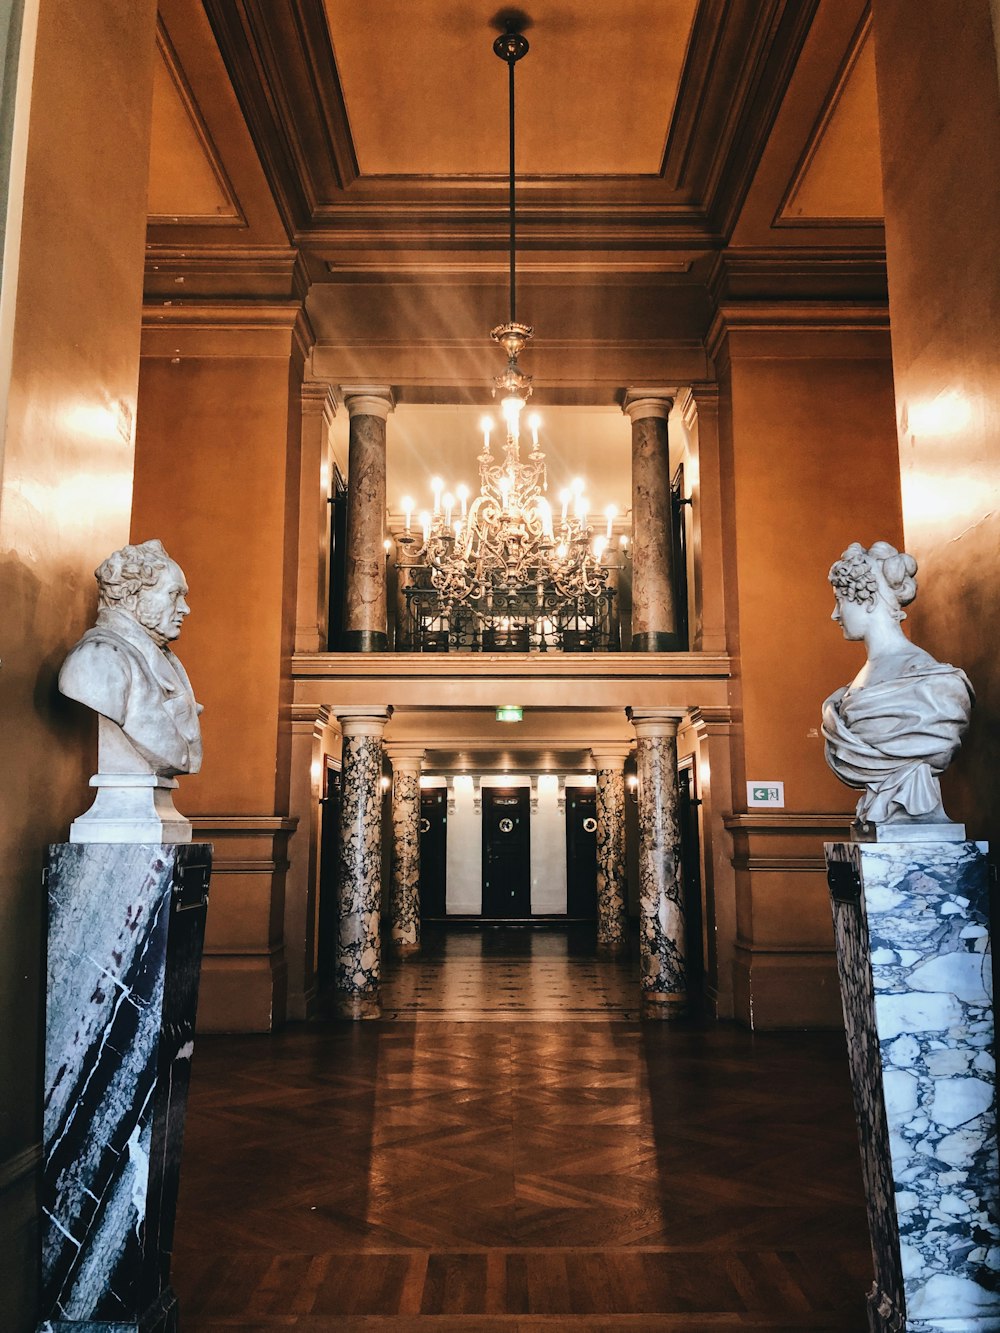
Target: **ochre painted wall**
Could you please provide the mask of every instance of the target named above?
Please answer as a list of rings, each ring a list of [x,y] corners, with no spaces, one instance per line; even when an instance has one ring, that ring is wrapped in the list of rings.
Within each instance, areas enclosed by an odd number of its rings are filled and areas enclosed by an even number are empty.
[[[140,328],[145,211],[156,6],[153,0],[97,0],[84,6],[69,0],[40,0],[31,97],[13,339],[1,355],[11,372],[3,431],[0,509],[0,604],[3,608],[2,722],[4,759],[0,771],[0,1120],[0,1327],[14,1333],[34,1327],[36,1298],[34,1220],[40,1113],[43,993],[43,897],[39,873],[45,843],[66,839],[69,822],[91,802],[87,782],[96,762],[95,729],[83,710],[58,696],[55,679],[66,652],[92,622],[97,603],[93,568],[128,536]],[[8,261],[19,239],[8,235]]]
[[[201,774],[183,779],[175,802],[187,814],[258,814],[287,808],[287,774],[277,775],[275,763],[283,661],[290,653],[289,607],[286,592],[286,493],[289,465],[289,398],[299,399],[288,358],[166,358],[146,356],[141,365],[132,540],[159,537],[188,575],[191,611],[176,647],[201,703],[205,761]]]
[[[1000,841],[1000,667],[994,634],[1000,603],[1000,264],[1000,91],[998,87],[997,41],[988,0],[928,0],[916,6],[906,0],[876,0],[873,7],[886,221],[886,239],[897,423],[906,541],[919,563],[920,592],[910,614],[915,639],[937,657],[964,667],[978,696],[968,742],[943,784],[947,813],[967,823],[969,836]]]
[[[174,355],[145,355],[141,367],[132,539],[160,538],[187,575],[192,610],[176,646],[201,704],[205,759],[201,774],[182,779],[175,803],[187,815],[198,818],[195,836],[216,843],[199,1011],[200,1030],[266,1030],[283,1021],[285,999],[283,924],[290,753],[290,664],[295,609],[301,421],[301,358],[290,332],[233,330],[240,355],[191,355],[187,349],[201,337],[194,313],[192,327],[165,335]],[[246,353],[259,341],[261,354]],[[158,343],[161,329],[147,335]]]
[[[823,873],[822,842],[843,836],[858,795],[841,785],[826,767],[820,730],[822,700],[856,674],[865,659],[861,645],[846,643],[830,617],[834,603],[827,577],[831,564],[852,541],[901,540],[901,519],[888,336],[878,330],[801,329],[792,331],[733,329],[719,347],[725,569],[728,633],[736,661],[732,763],[737,934],[734,986],[736,1018],[757,1027],[840,1025],[828,891]],[[784,781],[785,808],[776,812],[747,810],[746,781]]]

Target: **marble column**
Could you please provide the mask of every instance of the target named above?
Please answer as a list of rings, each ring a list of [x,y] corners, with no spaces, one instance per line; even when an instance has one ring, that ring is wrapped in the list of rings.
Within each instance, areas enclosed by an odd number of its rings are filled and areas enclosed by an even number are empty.
[[[600,952],[618,952],[627,947],[625,803],[624,763],[631,747],[623,746],[591,749],[596,768],[597,920],[597,945]]]
[[[423,748],[395,742],[387,744],[386,750],[393,767],[392,804],[392,848],[389,905],[390,932],[393,952],[402,957],[420,952],[420,777]]]
[[[826,844],[838,965],[876,1279],[868,1298],[871,1333],[991,1333],[1000,1328],[1000,1231],[990,923],[990,879],[985,844],[954,842],[880,842]]]
[[[342,736],[341,792],[338,859],[338,933],[336,971],[336,1010],[339,1017],[353,1019],[377,1018],[381,1015],[380,992],[381,966],[380,931],[381,908],[382,758],[382,736],[392,709],[351,709],[338,713]]]
[[[640,979],[643,1017],[666,1019],[682,1015],[686,1009],[685,926],[681,861],[676,736],[680,718],[661,710],[630,709],[626,710],[637,735],[637,755],[639,838]]]
[[[48,923],[43,1170],[41,1192],[41,1280],[39,1333],[168,1332],[177,1328],[177,1299],[169,1283],[185,1111],[192,1055],[212,850],[207,844],[66,843],[49,847],[44,877],[48,900]]]
[[[386,420],[394,405],[390,388],[371,386],[344,386],[342,391],[350,419],[343,638],[341,647],[346,651],[385,651],[388,647],[387,623],[385,537],[386,491]]]
[[[673,403],[672,391],[664,389],[628,389],[622,410],[630,417],[632,433],[632,651],[677,651],[687,647],[678,641],[673,582],[673,527],[671,497],[671,480],[667,422]]]

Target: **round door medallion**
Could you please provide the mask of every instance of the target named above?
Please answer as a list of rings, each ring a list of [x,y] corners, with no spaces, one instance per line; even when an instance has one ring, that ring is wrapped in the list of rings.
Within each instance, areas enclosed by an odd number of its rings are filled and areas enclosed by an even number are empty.
[[[514,827],[513,821],[509,818],[504,818],[499,821],[499,828],[502,833],[510,833]]]
[[[597,826],[596,818],[588,817],[583,820],[583,828],[585,832],[590,833],[596,832]]]
[[[430,820],[425,817],[420,819],[420,829],[421,833],[426,833],[430,830],[431,826]]]

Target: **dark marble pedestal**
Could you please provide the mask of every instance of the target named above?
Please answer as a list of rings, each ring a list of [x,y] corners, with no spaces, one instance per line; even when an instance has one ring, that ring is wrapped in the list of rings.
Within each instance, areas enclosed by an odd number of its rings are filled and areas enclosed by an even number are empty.
[[[87,844],[58,844],[49,848],[45,872],[49,911],[43,1174],[41,1333],[173,1333],[179,1316],[169,1273],[212,852],[210,845]]]
[[[868,1300],[871,1333],[996,1333],[1000,1328],[1000,1226],[998,1222],[997,1133],[989,920],[989,877],[984,844],[968,842],[828,844],[826,847],[840,979],[875,1269],[875,1283]]]

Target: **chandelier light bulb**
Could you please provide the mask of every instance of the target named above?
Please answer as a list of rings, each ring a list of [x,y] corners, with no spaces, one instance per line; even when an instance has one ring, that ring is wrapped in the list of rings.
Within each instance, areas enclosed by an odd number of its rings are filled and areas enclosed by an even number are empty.
[[[560,543],[557,548],[556,552],[559,559],[565,559],[568,549],[565,543]]]
[[[492,418],[488,416],[483,416],[480,421],[480,428],[483,434],[484,444],[484,452],[490,453],[490,437],[494,424]]]
[[[541,420],[540,415],[536,412],[531,414],[528,420],[528,424],[532,434],[532,442],[534,450],[538,450],[538,436]]]
[[[524,406],[524,402],[520,397],[508,396],[501,401],[501,409],[509,434],[517,438],[519,434],[519,418]]]
[[[607,520],[607,525],[606,538],[609,543],[612,538],[612,534],[613,522],[617,514],[617,507],[613,504],[609,504],[605,509],[604,513]]]
[[[583,493],[585,484],[583,478],[578,477],[573,480],[571,489],[574,496],[579,496]]]
[[[598,536],[594,541],[593,547],[595,556],[598,561],[601,560],[607,547],[607,539],[602,536]]]
[[[619,539],[619,544],[623,551],[627,549],[628,543],[628,536],[623,533]]]
[[[449,491],[443,497],[443,502],[445,517],[445,524],[446,528],[450,528],[452,523],[452,513],[454,508],[455,498]]]
[[[423,531],[423,539],[425,547],[429,539],[431,527],[431,514],[427,511],[421,511],[419,518],[421,527]]]
[[[441,478],[435,477],[430,481],[434,499],[433,512],[436,516],[440,511],[441,494],[443,489],[444,484]]]
[[[571,496],[570,490],[564,488],[558,493],[558,498],[561,505],[561,521],[562,525],[566,525],[567,517],[568,507]]]
[[[469,489],[465,484],[461,484],[456,487],[456,492],[461,508],[461,516],[463,520],[466,516],[467,510],[467,503],[469,496]]]
[[[408,496],[404,496],[401,502],[404,514],[405,531],[408,535],[411,530],[411,523],[414,506],[413,499]]]

